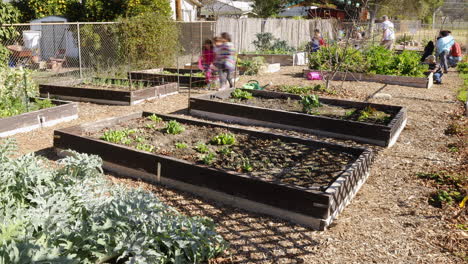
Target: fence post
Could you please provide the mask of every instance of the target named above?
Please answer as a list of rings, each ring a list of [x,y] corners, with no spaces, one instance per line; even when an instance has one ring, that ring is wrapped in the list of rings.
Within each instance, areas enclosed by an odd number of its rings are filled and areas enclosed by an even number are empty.
[[[80,25],[81,24],[77,23],[77,33],[78,49],[79,68],[80,79],[84,78],[83,77],[82,70],[82,64],[81,51],[81,47],[80,30]]]

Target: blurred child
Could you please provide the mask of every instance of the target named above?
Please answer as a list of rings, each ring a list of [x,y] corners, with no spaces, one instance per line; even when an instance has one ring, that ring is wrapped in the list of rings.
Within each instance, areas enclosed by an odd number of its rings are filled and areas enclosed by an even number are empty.
[[[228,82],[231,89],[233,87],[232,74],[235,68],[235,50],[231,41],[231,36],[227,33],[222,33],[220,38],[216,38],[215,43],[215,65],[218,70],[219,79],[220,81],[221,89],[227,89],[226,82]]]
[[[452,45],[448,60],[449,67],[456,67],[458,63],[462,61],[462,51],[460,46],[459,43],[456,42]]]
[[[212,75],[212,68],[215,58],[214,48],[213,43],[210,39],[206,39],[208,40],[205,40],[203,48],[201,57],[200,58],[201,65],[205,75],[205,78],[206,84],[210,84],[213,78]]]
[[[320,30],[316,29],[314,31],[314,35],[311,41],[311,52],[317,52],[320,48],[320,47],[325,45],[326,44],[324,40],[321,35]]]
[[[436,61],[436,57],[433,55],[431,55],[426,58],[426,62],[429,66],[429,72],[432,72],[433,74],[434,81],[436,84],[440,84],[442,83],[442,79],[441,79],[443,75],[441,66]]]

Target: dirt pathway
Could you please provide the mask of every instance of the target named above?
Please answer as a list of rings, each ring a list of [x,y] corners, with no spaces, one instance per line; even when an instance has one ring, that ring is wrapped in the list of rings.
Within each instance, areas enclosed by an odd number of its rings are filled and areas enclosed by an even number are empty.
[[[372,102],[404,106],[408,107],[408,123],[396,145],[390,149],[380,149],[368,180],[352,202],[326,232],[312,231],[306,228],[273,218],[226,206],[165,187],[154,186],[129,180],[111,178],[116,181],[151,189],[166,203],[189,215],[211,216],[218,225],[218,230],[231,244],[231,254],[235,263],[460,263],[460,260],[438,246],[438,241],[443,242],[447,236],[458,235],[466,238],[467,234],[450,230],[442,219],[441,210],[427,205],[427,199],[430,189],[424,186],[414,173],[428,171],[431,167],[444,166],[456,166],[461,162],[446,150],[450,139],[443,133],[449,122],[448,117],[451,112],[458,107],[454,92],[460,84],[460,80],[456,77],[456,73],[449,73],[444,79],[444,85],[434,86],[431,90],[390,85],[386,86],[377,83],[337,82],[342,88],[340,95],[334,96],[354,100],[365,100],[369,95],[382,88],[384,92],[393,96],[390,100],[372,99]],[[21,152],[25,153],[50,148],[53,140],[52,133],[54,129],[126,114],[134,111],[145,110],[163,113],[170,113],[187,107],[187,94],[180,94],[142,105],[129,107],[113,106],[103,106],[84,103],[80,104],[80,119],[49,128],[16,135]],[[256,79],[263,83],[303,85],[313,83],[298,77],[302,67],[288,67],[280,72],[254,78],[241,77],[240,84],[250,79]],[[308,135],[303,135],[312,138],[318,137]]]

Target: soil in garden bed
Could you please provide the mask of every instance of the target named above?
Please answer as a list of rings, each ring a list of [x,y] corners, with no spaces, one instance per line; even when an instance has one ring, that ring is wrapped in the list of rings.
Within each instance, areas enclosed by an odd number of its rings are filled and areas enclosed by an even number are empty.
[[[154,84],[143,81],[133,81],[130,87],[130,80],[123,80],[101,79],[94,79],[92,80],[83,82],[79,84],[73,86],[73,88],[77,88],[100,89],[104,90],[125,91],[135,91],[148,88],[156,86]]]
[[[325,104],[321,101],[321,106],[315,108],[310,114],[312,115],[323,116],[347,120],[386,125],[390,122],[394,114],[394,113],[379,111],[371,107],[368,107],[364,109],[343,107],[329,104]],[[217,98],[216,100],[247,105],[293,112],[304,113],[302,104],[299,100],[291,99],[275,99],[256,97],[247,100],[230,98],[225,99]]]
[[[184,125],[185,131],[176,135],[166,133],[165,128],[168,122],[153,121],[148,118],[140,118],[94,133],[89,133],[88,136],[103,139],[104,132],[111,133],[115,131],[125,131],[126,136],[113,143],[130,146],[142,150],[150,151],[157,154],[169,156],[200,164],[204,164],[215,168],[246,173],[254,177],[270,182],[283,183],[310,188],[324,186],[329,184],[347,168],[357,157],[351,154],[331,150],[324,148],[316,148],[302,144],[286,142],[279,140],[263,139],[241,133],[231,133],[228,129],[206,126]],[[232,145],[216,145],[210,143],[211,139],[222,133],[234,134],[236,142]]]

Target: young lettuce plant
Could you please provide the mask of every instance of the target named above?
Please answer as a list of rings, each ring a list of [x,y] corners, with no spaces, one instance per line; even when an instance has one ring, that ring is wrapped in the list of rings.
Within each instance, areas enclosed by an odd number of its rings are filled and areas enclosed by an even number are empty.
[[[301,103],[303,108],[303,112],[308,113],[312,113],[316,112],[316,108],[318,108],[322,106],[317,95],[304,95],[306,96],[301,96]]]
[[[245,100],[252,99],[253,97],[253,96],[250,92],[239,89],[235,89],[231,94],[232,97],[236,99]]]
[[[214,145],[232,145],[236,143],[236,140],[234,135],[230,133],[220,133],[211,139],[210,143]]]
[[[166,133],[176,135],[182,133],[184,130],[185,132],[185,127],[181,124],[175,120],[170,120],[172,121],[169,121],[164,129],[165,129]]]

